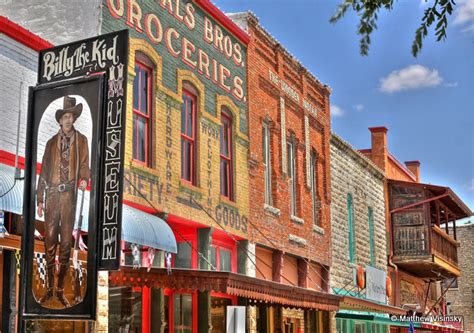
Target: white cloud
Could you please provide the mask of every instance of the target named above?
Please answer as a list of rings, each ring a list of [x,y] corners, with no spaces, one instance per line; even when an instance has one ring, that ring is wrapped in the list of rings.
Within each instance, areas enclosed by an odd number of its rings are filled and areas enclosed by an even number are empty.
[[[341,117],[343,116],[345,112],[339,107],[336,105],[331,105],[331,115],[335,117]]]
[[[463,26],[462,32],[469,32],[474,31],[474,0],[460,0],[455,8],[455,13],[454,24],[456,25]]]
[[[437,70],[428,68],[421,65],[411,65],[402,69],[393,71],[385,78],[380,79],[380,90],[384,92],[391,93],[404,90],[410,90],[440,85],[443,80]]]
[[[449,88],[453,88],[458,86],[458,82],[454,81],[456,82],[453,82],[445,83],[444,86]]]
[[[356,111],[361,112],[365,109],[364,105],[360,104],[357,104],[352,107],[354,107]]]
[[[470,179],[472,180],[467,184],[467,188],[472,191],[474,191],[474,179]]]

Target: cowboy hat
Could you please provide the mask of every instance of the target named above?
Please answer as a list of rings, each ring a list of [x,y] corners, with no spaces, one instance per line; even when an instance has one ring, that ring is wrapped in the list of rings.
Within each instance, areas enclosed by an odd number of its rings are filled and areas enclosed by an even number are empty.
[[[74,118],[74,121],[81,115],[83,107],[82,103],[80,103],[76,105],[76,99],[72,97],[68,96],[64,97],[63,105],[63,109],[58,109],[56,112],[55,117],[58,123],[62,116],[67,113],[72,113]]]

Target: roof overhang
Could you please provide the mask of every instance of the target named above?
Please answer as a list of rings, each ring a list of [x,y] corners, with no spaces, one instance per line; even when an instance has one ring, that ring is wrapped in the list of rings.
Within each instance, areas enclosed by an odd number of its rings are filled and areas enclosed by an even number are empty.
[[[109,279],[110,285],[120,286],[124,285],[134,287],[145,286],[159,288],[172,288],[177,290],[202,291],[210,291],[247,298],[252,301],[277,304],[286,307],[290,307],[314,309],[329,311],[337,311],[339,307],[340,296],[330,294],[260,279],[235,273],[203,270],[173,269],[170,275],[165,268],[153,268],[148,272],[146,268],[135,269],[121,266],[120,271],[110,273]]]

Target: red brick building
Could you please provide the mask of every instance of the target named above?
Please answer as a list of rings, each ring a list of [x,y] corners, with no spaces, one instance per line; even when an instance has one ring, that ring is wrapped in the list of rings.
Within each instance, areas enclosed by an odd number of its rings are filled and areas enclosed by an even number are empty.
[[[250,36],[247,59],[248,63],[248,96],[250,149],[249,166],[249,188],[250,208],[249,241],[255,245],[256,263],[256,277],[322,292],[328,292],[329,268],[331,264],[330,199],[329,158],[330,122],[329,101],[330,89],[315,77],[258,23],[258,19],[251,13],[230,15]],[[270,318],[267,330],[298,332],[304,329],[314,332],[328,332],[328,312],[312,310],[326,310],[325,306],[315,305],[305,309],[291,310],[284,307],[258,308],[257,318]],[[265,330],[266,321],[258,320],[258,331]]]

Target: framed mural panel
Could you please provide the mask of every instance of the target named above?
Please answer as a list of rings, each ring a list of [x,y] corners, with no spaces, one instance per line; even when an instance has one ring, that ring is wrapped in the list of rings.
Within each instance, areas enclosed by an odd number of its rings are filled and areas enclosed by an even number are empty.
[[[97,219],[100,201],[98,195],[101,156],[100,144],[103,139],[102,128],[102,112],[104,81],[103,75],[92,76],[67,82],[31,88],[30,97],[28,137],[32,139],[27,148],[27,168],[25,176],[27,187],[24,198],[25,226],[22,259],[25,263],[22,272],[22,295],[24,302],[24,318],[68,317],[90,319],[95,318],[97,279]],[[29,222],[43,220],[42,224]]]

